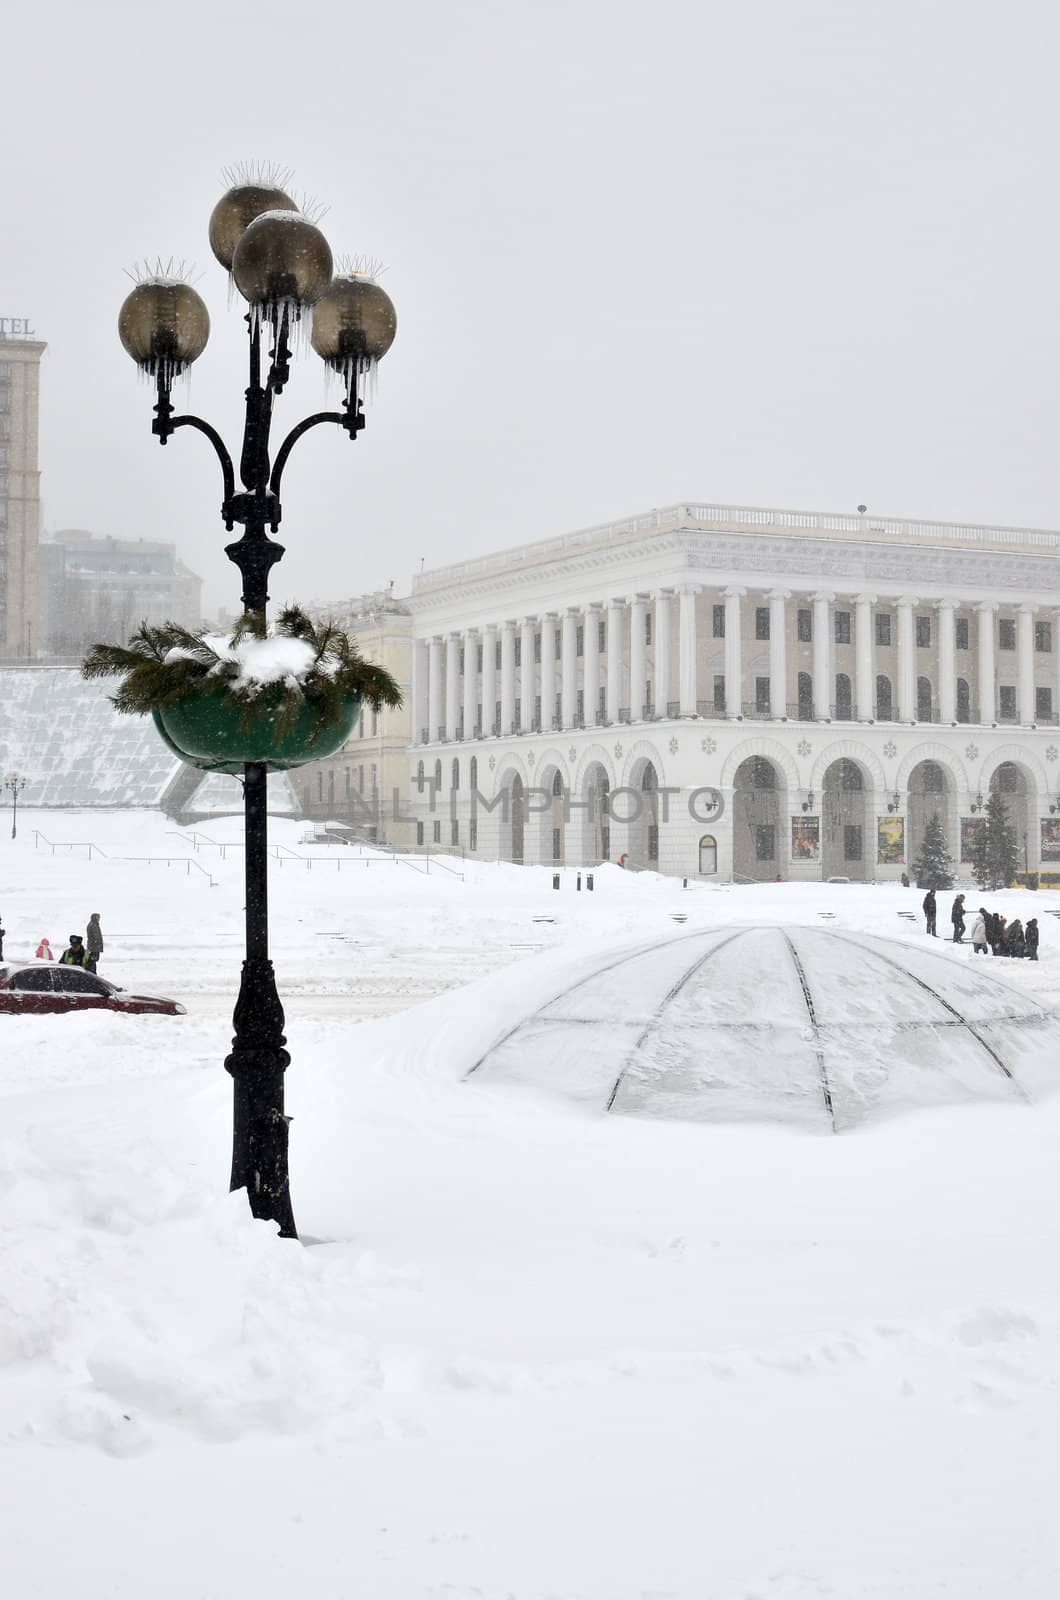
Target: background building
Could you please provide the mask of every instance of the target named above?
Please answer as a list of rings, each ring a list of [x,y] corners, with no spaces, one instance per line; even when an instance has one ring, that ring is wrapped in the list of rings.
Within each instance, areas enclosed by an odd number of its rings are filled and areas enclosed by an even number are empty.
[[[98,641],[123,643],[143,620],[156,624],[170,619],[194,628],[201,623],[201,580],[178,560],[174,544],[145,540],[121,540],[74,528],[49,535],[40,545],[40,655],[46,659],[79,656]]]
[[[737,879],[896,878],[915,861],[929,817],[938,813],[953,857],[964,862],[988,791],[1002,792],[1029,869],[1060,863],[1060,533],[703,504],[681,505],[422,574],[413,583],[411,802],[419,843],[459,845],[488,858],[587,865],[609,858],[677,874]]]
[[[315,820],[335,820],[347,823],[368,839],[403,850],[414,839],[414,827],[407,813],[408,751],[411,740],[411,617],[407,601],[395,598],[391,591],[380,591],[343,602],[319,603],[306,607],[316,618],[333,618],[354,636],[361,652],[368,660],[389,670],[402,688],[403,706],[378,712],[363,710],[352,737],[337,754],[290,774],[305,815]]]
[[[8,660],[30,660],[37,650],[37,555],[40,521],[40,500],[38,452],[39,367],[46,345],[32,338],[27,321],[5,318],[0,325],[6,331],[0,335],[0,625],[3,657]]]

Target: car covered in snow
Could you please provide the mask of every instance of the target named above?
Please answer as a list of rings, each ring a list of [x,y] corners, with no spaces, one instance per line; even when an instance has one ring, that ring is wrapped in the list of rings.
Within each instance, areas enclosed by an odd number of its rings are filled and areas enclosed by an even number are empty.
[[[79,967],[44,962],[0,964],[0,1014],[64,1013],[76,1010],[104,1010],[136,1014],[185,1015],[187,1008],[172,1000],[132,993]]]

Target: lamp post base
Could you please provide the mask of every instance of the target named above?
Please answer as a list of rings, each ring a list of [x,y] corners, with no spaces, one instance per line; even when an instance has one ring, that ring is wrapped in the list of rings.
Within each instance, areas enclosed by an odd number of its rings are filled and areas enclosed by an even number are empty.
[[[282,1237],[297,1238],[289,1184],[288,1151],[290,1118],[284,1113],[284,1072],[290,1061],[283,1030],[285,1018],[277,990],[271,959],[244,961],[240,991],[233,1018],[236,1030],[225,1066],[233,1078],[233,1149],[231,1190],[246,1188],[251,1211],[256,1218],[276,1222]]]

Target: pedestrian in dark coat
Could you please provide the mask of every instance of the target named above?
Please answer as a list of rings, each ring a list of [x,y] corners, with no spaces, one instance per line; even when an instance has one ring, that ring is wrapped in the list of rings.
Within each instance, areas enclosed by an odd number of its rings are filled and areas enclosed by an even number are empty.
[[[953,928],[953,942],[958,943],[962,942],[965,930],[964,905],[964,894],[958,894],[954,900],[951,911],[951,921]]]
[[[934,889],[929,889],[922,903],[922,907],[926,921],[926,931],[929,935],[937,937],[936,924],[937,909],[935,893]]]
[[[60,959],[60,964],[71,966],[85,967],[87,963],[87,953],[81,936],[73,933],[69,938],[69,944]]]
[[[92,972],[96,973],[99,957],[103,954],[104,945],[101,930],[99,913],[92,913],[86,929],[87,969]]]
[[[999,912],[995,917],[995,955],[1002,957],[1009,955],[1006,942],[1007,919]]]
[[[3,945],[6,934],[4,928],[0,925],[0,961],[3,961]]]
[[[1013,920],[1006,930],[1005,939],[1006,953],[1013,958],[1022,958],[1025,953],[1025,937],[1021,921],[1017,918]]]
[[[1026,925],[1025,935],[1026,957],[1034,962],[1038,960],[1039,933],[1037,919],[1032,917]]]

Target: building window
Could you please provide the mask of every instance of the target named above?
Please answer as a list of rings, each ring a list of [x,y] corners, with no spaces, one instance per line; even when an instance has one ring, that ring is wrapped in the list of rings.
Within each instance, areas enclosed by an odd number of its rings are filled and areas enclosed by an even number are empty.
[[[921,675],[917,680],[917,720],[923,722],[930,722],[932,718],[932,689],[930,679]]]
[[[699,840],[699,874],[704,875],[712,875],[717,873],[717,842],[715,836],[705,835]]]
[[[768,640],[770,636],[770,612],[768,607],[755,607],[755,636],[757,640]]]
[[[958,616],[955,620],[955,647],[959,650],[967,650],[969,646],[969,618]]]
[[[434,778],[434,783],[435,793],[440,793],[442,786],[442,763],[440,757],[435,761]]]
[[[606,713],[606,688],[602,685],[598,690],[598,716],[600,721],[604,720]]]
[[[483,651],[484,647],[480,640],[477,647],[477,669],[480,674],[483,669]]]
[[[770,710],[770,678],[766,676],[755,676],[755,710],[761,714],[768,714]]]
[[[797,682],[798,706],[798,717],[802,720],[813,720],[813,686],[811,674],[804,672],[799,672]]]
[[[561,830],[559,827],[553,827],[552,832],[552,860],[556,862],[561,860],[562,851]]]
[[[915,619],[915,639],[917,648],[931,648],[931,616],[917,615]]]
[[[726,681],[723,674],[715,674],[713,678],[713,700],[715,713],[724,714],[726,710]]]
[[[999,720],[1015,720],[1017,712],[1016,703],[1016,688],[1012,685],[1002,685],[999,689]]]
[[[580,724],[584,724],[584,690],[580,689],[576,691],[576,716]]]
[[[892,720],[893,706],[891,681],[887,675],[881,674],[876,677],[876,712],[877,720],[886,721]]]
[[[345,771],[345,796],[350,799],[352,792],[352,776],[351,769],[347,768]]]
[[[477,820],[473,819],[469,821],[468,830],[469,836],[468,847],[471,852],[477,851]]]
[[[422,847],[424,843],[424,825],[422,821],[417,821],[416,826],[416,842],[418,846]]]
[[[513,730],[521,727],[522,721],[522,703],[520,698],[516,697],[514,704],[514,715]]]
[[[539,664],[541,661],[542,645],[540,632],[535,632],[534,637],[533,657],[535,664]]]
[[[358,767],[358,790],[361,795],[364,791],[364,768],[363,764]],[[418,779],[421,792],[423,785],[423,763],[421,762],[418,769]]]
[[[647,832],[647,852],[648,860],[657,864],[659,859],[659,829],[657,824],[649,824]]]
[[[535,729],[539,730],[541,726],[541,715],[542,703],[540,694],[536,694],[534,701],[534,725]]]
[[[459,821],[456,819],[451,819],[451,845],[455,847],[459,846]]]
[[[607,627],[605,619],[598,622],[598,651],[602,653],[606,651],[607,647]]]
[[[495,660],[495,670],[500,671],[502,663],[502,649],[501,640],[498,638],[495,643],[495,648],[494,652]]]
[[[958,678],[956,688],[956,714],[958,723],[968,723],[971,719],[969,682],[963,678]]]
[[[465,647],[462,643],[459,648],[459,673],[464,676],[465,673]]]
[[[422,794],[425,781],[425,770],[424,763],[421,759],[417,764],[417,769],[416,780],[418,792]],[[359,788],[363,793],[363,765],[359,770]]]
[[[876,637],[877,646],[889,647],[892,642],[892,619],[890,614],[885,612],[877,612],[875,617]]]
[[[576,628],[576,656],[580,658],[584,655],[584,625],[579,624]]]
[[[839,672],[836,676],[835,685],[835,717],[839,720],[851,720],[852,714],[852,701],[851,680],[849,674]]]
[[[317,796],[318,802],[322,803],[323,799],[323,773],[318,771],[317,778],[317,786],[318,792]]]
[[[372,713],[372,724],[371,731],[373,736],[378,735],[378,728],[379,714],[377,710],[373,708]]]
[[[501,730],[501,713],[502,709],[501,702],[499,699],[494,702],[494,710],[493,733],[499,734]]]
[[[755,844],[756,858],[760,861],[771,861],[775,859],[775,826],[760,824],[755,827]]]
[[[329,805],[333,804],[335,795],[335,774],[334,769],[330,769],[328,773],[328,797]]]
[[[377,767],[374,763],[370,769],[370,775],[371,789],[373,796],[377,793]]]
[[[650,646],[653,641],[653,620],[651,612],[649,611],[645,613],[644,623],[645,621],[645,644]]]
[[[1035,712],[1037,721],[1050,721],[1052,717],[1052,692],[1050,687],[1037,687],[1035,693]]]
[[[837,611],[834,615],[834,639],[836,644],[849,644],[851,640],[851,613],[847,611]]]
[[[460,775],[459,760],[455,757],[452,762],[451,773],[451,786],[453,790],[459,790],[460,784]]]
[[[469,784],[472,791],[477,790],[477,780],[478,776],[477,767],[477,757],[472,757],[469,766]]]
[[[1016,627],[1015,620],[1011,618],[1001,618],[998,624],[998,640],[999,648],[1005,650],[1014,650],[1016,646]]]
[[[812,642],[812,610],[800,607],[797,611],[797,637],[799,642]]]
[[[441,820],[435,820],[432,829],[432,834],[433,842],[437,844],[441,844]]]
[[[1035,622],[1035,651],[1043,653],[1048,653],[1052,651],[1051,623],[1047,622]]]
[[[712,630],[714,638],[725,638],[725,604],[715,604],[712,608]]]
[[[514,664],[516,668],[520,667],[522,662],[522,643],[521,634],[517,633],[514,638]]]

